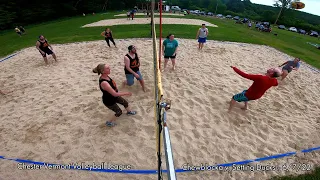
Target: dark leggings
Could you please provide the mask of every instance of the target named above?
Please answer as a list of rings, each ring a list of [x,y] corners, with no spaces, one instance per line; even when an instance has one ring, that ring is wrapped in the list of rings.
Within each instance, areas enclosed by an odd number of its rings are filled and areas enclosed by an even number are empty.
[[[115,47],[115,43],[113,38],[105,38],[106,41],[109,47],[110,47],[109,39],[113,44]]]
[[[107,106],[109,109],[115,112],[115,116],[118,117],[120,117],[122,113],[122,111],[118,105],[117,104],[117,103],[122,105],[126,108],[129,106],[127,101],[123,98],[121,97],[117,97],[116,102],[115,104],[111,106]]]

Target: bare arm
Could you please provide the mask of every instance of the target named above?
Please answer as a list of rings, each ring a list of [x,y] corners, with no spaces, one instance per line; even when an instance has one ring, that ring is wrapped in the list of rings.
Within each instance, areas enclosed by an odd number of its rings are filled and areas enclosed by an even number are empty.
[[[102,89],[103,89],[108,92],[113,96],[116,97],[120,96],[131,95],[131,93],[123,92],[117,92],[106,82],[102,82],[101,85]]]
[[[174,54],[176,54],[178,50],[178,46],[177,46],[175,51]]]
[[[47,39],[44,40],[47,42],[49,48],[50,47],[51,50],[53,50],[52,46],[50,44]]]
[[[165,45],[162,45],[162,54],[164,54],[165,49]]]
[[[245,78],[248,79],[255,81],[259,79],[260,79],[261,75],[257,75],[249,74],[242,72],[242,71],[235,67],[231,66],[236,73]]]
[[[279,66],[280,67],[288,63],[288,61]]]
[[[200,29],[199,29],[196,36],[196,39],[198,39],[200,31]]]
[[[105,37],[105,32],[103,32],[102,31],[101,36]]]
[[[128,71],[133,74],[137,74],[130,68],[130,62],[129,58],[125,56],[124,59],[125,66]]]
[[[208,29],[207,28],[206,35],[207,37],[209,33]]]
[[[36,47],[43,55],[44,52],[40,49],[40,45],[39,40],[38,42],[37,40]]]

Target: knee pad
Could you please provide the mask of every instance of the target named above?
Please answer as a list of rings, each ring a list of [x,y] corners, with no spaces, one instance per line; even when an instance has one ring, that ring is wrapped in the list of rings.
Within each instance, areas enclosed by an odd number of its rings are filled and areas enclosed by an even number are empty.
[[[116,117],[120,117],[122,114],[122,110],[120,109],[118,110],[117,110],[115,115]]]

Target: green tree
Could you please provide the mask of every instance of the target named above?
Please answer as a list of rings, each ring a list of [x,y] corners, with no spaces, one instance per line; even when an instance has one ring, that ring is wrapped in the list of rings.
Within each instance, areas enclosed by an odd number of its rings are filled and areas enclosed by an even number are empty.
[[[275,12],[270,10],[266,10],[268,11],[264,11],[262,17],[264,21],[268,21],[268,22],[276,20],[275,19]]]

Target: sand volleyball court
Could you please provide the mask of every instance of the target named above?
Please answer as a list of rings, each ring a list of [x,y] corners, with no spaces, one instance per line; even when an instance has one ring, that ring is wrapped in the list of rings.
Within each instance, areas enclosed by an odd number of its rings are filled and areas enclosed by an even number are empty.
[[[182,13],[180,13],[176,12],[178,13],[162,13],[162,15],[167,16],[184,16],[184,14]],[[146,13],[136,13],[133,15],[138,16],[146,15]],[[127,16],[127,14],[120,14],[116,15],[113,15],[117,17],[118,16]],[[154,13],[154,15],[160,15],[160,13]]]
[[[85,25],[81,27],[87,27],[106,26],[120,25],[139,24],[150,24],[151,18],[134,18],[134,20],[120,19],[111,19],[103,20]],[[205,21],[197,19],[193,19],[177,18],[162,18],[162,24],[177,24],[196,25],[201,26],[201,24],[206,24],[206,26],[211,27],[219,27],[215,25]],[[159,18],[156,18],[155,21],[156,24],[159,24]]]
[[[23,49],[19,54],[1,63],[0,70],[0,87],[15,91],[5,96],[0,95],[0,156],[61,164],[78,163],[83,162],[88,164],[105,162],[122,165],[130,165],[135,169],[156,169],[153,100],[153,78],[152,41],[147,39],[116,40],[118,48],[108,48],[105,41],[85,42],[60,45],[52,45],[59,59],[58,63],[45,67],[43,60],[35,47]],[[252,159],[319,146],[320,142],[320,116],[319,112],[320,106],[319,73],[302,66],[298,72],[290,73],[287,79],[277,87],[269,90],[261,99],[249,103],[249,110],[245,112],[236,106],[231,114],[227,113],[228,102],[233,95],[250,86],[252,82],[237,75],[230,67],[231,64],[248,73],[263,73],[268,68],[277,66],[287,60],[288,56],[270,47],[238,43],[217,42],[209,40],[202,51],[197,50],[197,40],[177,39],[181,45],[177,57],[177,68],[175,72],[166,71],[162,76],[164,97],[172,100],[172,106],[167,115],[172,143],[174,162],[178,170],[185,164],[194,165],[207,164],[212,165]],[[113,128],[107,128],[104,123],[113,113],[102,104],[97,75],[92,73],[92,69],[99,63],[108,63],[111,67],[111,76],[119,86],[125,78],[122,62],[128,46],[134,44],[141,59],[141,70],[149,92],[144,93],[140,90],[140,86],[136,81],[134,87],[120,88],[120,91],[131,91],[134,95],[127,98],[133,109],[137,110],[138,114],[130,117],[123,115],[117,121],[118,125]],[[156,179],[157,175],[129,175],[102,173],[84,171],[48,170],[18,170],[16,162],[1,160],[0,169],[1,178],[7,179],[94,179]],[[235,171],[227,172],[207,171],[201,172],[177,173],[178,179],[238,179],[267,179],[274,175],[294,174],[306,172],[262,171]],[[282,165],[286,163],[299,162],[313,165],[320,163],[320,152],[315,152],[261,163],[267,165]],[[165,162],[163,158],[163,166],[165,169]],[[49,61],[54,60],[49,56]]]

